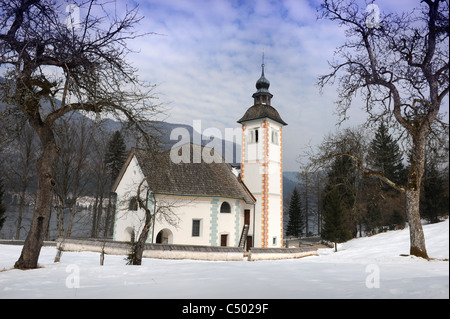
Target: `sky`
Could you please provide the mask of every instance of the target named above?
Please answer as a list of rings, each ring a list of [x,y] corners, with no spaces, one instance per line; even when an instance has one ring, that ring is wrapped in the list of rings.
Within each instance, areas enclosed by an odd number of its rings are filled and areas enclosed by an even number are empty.
[[[132,7],[138,4],[140,13],[143,17],[136,31],[156,33],[131,42],[130,48],[139,52],[129,56],[142,79],[154,84],[158,99],[168,109],[161,119],[168,122],[192,125],[194,121],[201,121],[201,129],[218,128],[225,136],[225,129],[240,127],[237,122],[253,103],[252,94],[256,91],[255,84],[261,75],[262,53],[264,51],[265,75],[271,84],[269,90],[273,94],[272,103],[288,126],[283,129],[283,170],[288,171],[299,171],[298,156],[309,145],[318,145],[326,134],[336,131],[338,118],[335,112],[336,88],[327,86],[322,94],[316,84],[318,76],[329,73],[328,61],[332,60],[336,48],[345,42],[345,33],[336,23],[325,20],[318,20],[316,9],[321,1],[317,0],[160,0],[121,2],[115,4],[118,13],[126,6]],[[409,10],[418,5],[418,0],[376,1],[382,12]],[[345,126],[355,126],[363,123],[367,116],[355,102]],[[362,9],[366,6],[364,1],[360,1]]]

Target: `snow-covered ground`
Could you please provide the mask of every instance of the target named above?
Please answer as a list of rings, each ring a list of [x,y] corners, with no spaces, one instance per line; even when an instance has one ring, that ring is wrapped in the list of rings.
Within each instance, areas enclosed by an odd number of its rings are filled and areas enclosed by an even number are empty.
[[[424,229],[429,256],[436,259],[431,261],[400,255],[409,253],[409,230],[393,231],[365,238],[355,239],[340,245],[337,254],[331,249],[319,249],[319,256],[288,260],[251,262],[245,261],[226,262],[144,259],[142,266],[127,266],[123,256],[106,255],[104,267],[99,265],[99,254],[86,252],[64,252],[60,263],[52,263],[56,253],[55,247],[44,247],[41,253],[39,269],[24,271],[12,269],[21,251],[21,246],[0,245],[0,298],[156,298],[173,299],[198,298],[205,299],[228,298],[234,299],[347,298],[449,298],[449,220],[437,224],[425,225]]]

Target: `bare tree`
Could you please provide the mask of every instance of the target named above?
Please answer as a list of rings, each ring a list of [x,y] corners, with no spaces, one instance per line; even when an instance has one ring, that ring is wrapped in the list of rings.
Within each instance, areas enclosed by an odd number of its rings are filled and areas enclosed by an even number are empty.
[[[324,188],[325,172],[330,171],[333,161],[339,156],[344,156],[351,155],[351,157],[365,163],[367,155],[368,145],[368,140],[364,127],[348,128],[326,135],[316,150],[310,147],[306,149],[301,156],[305,162],[303,165],[303,170],[313,173],[316,177],[315,187],[319,210],[321,207],[321,192]],[[359,208],[361,199],[361,190],[363,183],[363,177],[356,164],[350,175],[352,182],[345,183],[349,196],[351,193],[352,203],[351,207],[348,207],[351,226],[353,236],[356,236],[358,224],[359,226],[363,217]]]
[[[448,123],[443,122],[440,113],[440,108],[449,91],[449,3],[445,0],[423,0],[415,11],[408,13],[382,15],[377,28],[366,20],[371,18],[352,0],[325,0],[321,7],[321,17],[336,21],[346,29],[347,42],[337,50],[340,60],[331,63],[331,73],[320,77],[318,84],[322,87],[333,82],[340,73],[338,110],[344,120],[346,113],[357,93],[363,95],[369,122],[375,122],[381,119],[394,119],[397,126],[405,131],[411,143],[410,167],[407,184],[403,186],[394,183],[378,172],[364,171],[366,176],[376,176],[406,194],[407,217],[410,227],[410,255],[428,258],[419,212],[420,191],[425,162],[425,146],[430,133],[439,128],[448,127]],[[352,157],[360,164],[359,158]]]
[[[57,142],[61,150],[60,154],[54,166],[54,173],[56,185],[54,189],[57,200],[57,224],[58,236],[63,236],[70,237],[76,212],[76,205],[78,199],[85,189],[88,181],[88,155],[92,148],[93,131],[95,126],[89,124],[89,120],[84,117],[75,118],[65,117],[59,120],[55,128],[57,132]],[[66,208],[70,210],[69,220],[67,224],[67,229],[64,230],[63,224],[64,218],[64,212]]]
[[[6,80],[1,83],[1,101],[7,105],[7,112],[3,112],[2,117],[14,111],[21,112],[39,137],[42,149],[40,156],[36,163],[38,184],[34,214],[31,226],[20,256],[14,266],[19,269],[36,268],[43,241],[48,228],[54,183],[52,167],[60,151],[55,136],[54,124],[56,120],[67,114],[76,110],[98,114],[102,113],[133,124],[149,144],[153,142],[144,127],[157,111],[158,107],[152,103],[152,87],[138,79],[137,69],[132,66],[126,58],[130,51],[127,47],[127,42],[143,35],[135,33],[134,26],[141,20],[136,8],[121,10],[121,18],[110,9],[111,2],[88,1],[79,4],[85,14],[77,24],[66,23],[61,17],[66,9],[52,0],[0,0],[0,64],[2,75]],[[93,12],[98,12],[103,16],[95,16]]]
[[[93,208],[93,214],[91,234],[92,237],[99,237],[103,220],[104,202],[106,194],[108,180],[108,173],[106,164],[104,160],[104,155],[107,150],[107,145],[108,135],[103,131],[96,139],[94,142],[95,147],[92,151],[90,164],[91,176],[96,189],[95,192],[95,200]]]
[[[87,165],[88,167],[88,156],[91,145],[92,147],[93,131],[94,127],[90,126],[85,118],[83,118],[76,122],[78,128],[76,134],[76,139],[74,147],[76,154],[74,161],[73,170],[72,199],[72,204],[70,216],[66,232],[66,237],[70,237],[76,213],[77,202],[80,196],[85,192],[88,180],[87,176],[88,172]]]
[[[15,121],[14,140],[9,143],[6,153],[10,155],[4,159],[4,182],[8,183],[9,188],[18,193],[19,197],[19,209],[17,219],[16,233],[15,238],[20,240],[20,235],[22,228],[22,223],[24,211],[26,206],[32,177],[35,173],[35,170],[33,164],[36,160],[36,155],[39,150],[38,142],[32,128],[27,123],[23,123]]]
[[[177,226],[179,222],[179,219],[176,213],[176,208],[186,205],[185,203],[181,203],[173,198],[162,195],[160,196],[153,194],[147,185],[147,178],[144,178],[140,183],[137,190],[136,200],[139,208],[143,209],[145,213],[145,218],[142,223],[142,229],[137,241],[134,245],[131,260],[131,265],[141,265],[143,253],[150,229],[155,220],[165,220],[170,225]],[[150,195],[153,198],[149,199]]]
[[[301,191],[301,196],[303,197],[301,201],[303,204],[303,209],[305,220],[305,237],[311,236],[310,235],[310,230],[309,226],[310,222],[310,205],[312,192],[311,188],[312,178],[312,174],[308,170],[304,170],[300,172],[299,173],[298,175],[299,179],[299,184],[302,186]]]

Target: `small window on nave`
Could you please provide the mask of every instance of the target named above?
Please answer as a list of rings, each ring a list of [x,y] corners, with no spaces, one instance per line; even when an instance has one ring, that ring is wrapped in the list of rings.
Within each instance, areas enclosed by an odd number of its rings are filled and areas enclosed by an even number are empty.
[[[130,200],[129,205],[129,210],[132,211],[137,211],[138,209],[138,202],[136,197],[132,197]]]
[[[220,213],[231,213],[231,207],[229,203],[227,202],[223,202],[220,208]]]

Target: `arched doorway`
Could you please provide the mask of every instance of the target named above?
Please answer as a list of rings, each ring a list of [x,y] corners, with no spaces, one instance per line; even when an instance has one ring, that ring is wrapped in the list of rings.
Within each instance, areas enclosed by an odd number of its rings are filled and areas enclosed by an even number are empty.
[[[156,239],[156,243],[161,244],[172,244],[173,242],[173,236],[172,232],[168,229],[163,229],[157,234]]]

